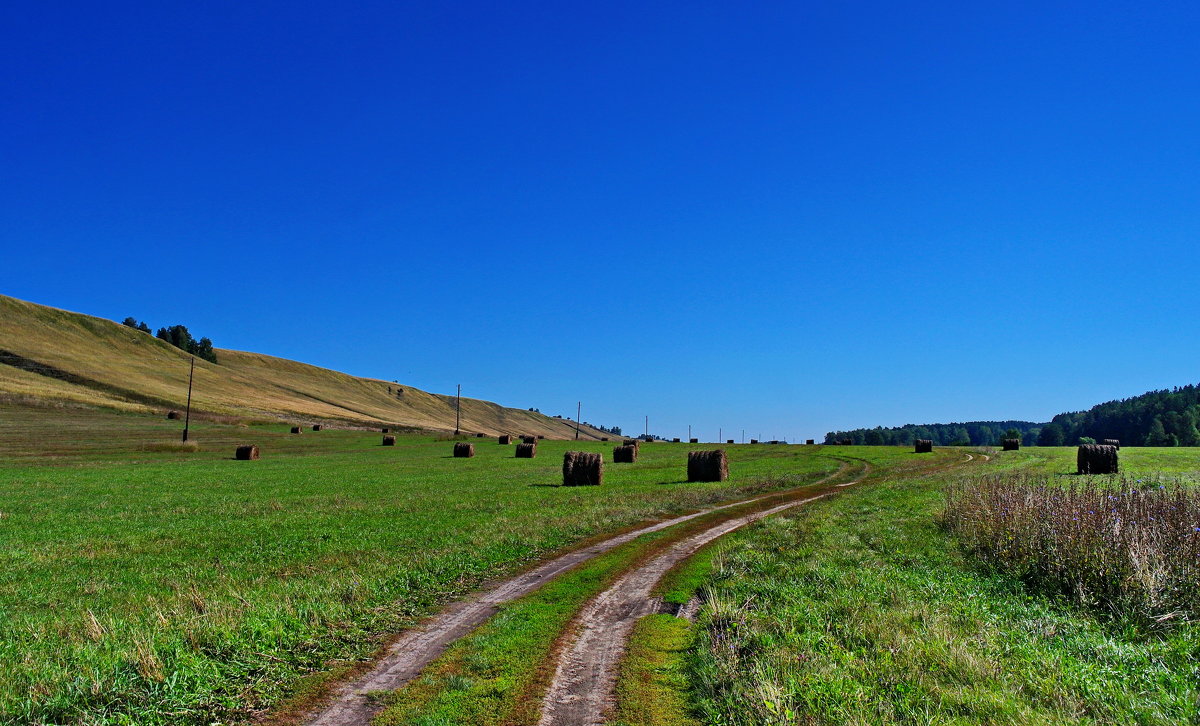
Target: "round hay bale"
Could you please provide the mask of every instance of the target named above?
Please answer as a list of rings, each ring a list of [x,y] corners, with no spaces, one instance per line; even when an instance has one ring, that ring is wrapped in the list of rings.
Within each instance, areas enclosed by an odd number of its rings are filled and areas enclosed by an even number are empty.
[[[698,442],[698,438],[690,438],[689,441],[689,443],[693,444],[697,444]]]
[[[177,420],[181,418],[180,412],[173,410],[167,412],[166,417],[169,420]]]
[[[484,438],[485,436],[485,434],[480,432],[481,433],[476,433],[475,436],[477,438]]]
[[[677,438],[673,438],[672,441],[674,443],[678,443],[682,440],[680,438],[676,437]]]
[[[918,439],[914,441],[915,453],[932,453],[933,449],[933,444],[932,440],[926,439]]]
[[[298,434],[302,433],[302,428],[298,426],[295,426],[291,427],[291,433],[294,434]]]
[[[387,434],[390,433],[390,428],[385,427],[381,429],[381,433]]]
[[[563,469],[563,486],[598,486],[602,484],[603,472],[603,460],[601,454],[581,451],[569,451],[564,454]]]
[[[1107,445],[1114,446],[1118,450],[1120,450],[1120,444],[1119,440],[1115,439],[1105,439],[1100,442],[1103,445]]]
[[[531,442],[526,442],[516,446],[515,453],[515,458],[524,458],[531,459],[536,457],[536,444]]]
[[[614,446],[613,453],[613,463],[636,463],[638,452],[638,447],[630,445]]]
[[[609,441],[609,437],[601,437],[600,441],[604,442],[608,442]]]
[[[521,441],[525,444],[536,444],[537,438],[534,436],[523,436]]]
[[[312,427],[312,431],[317,432],[321,431],[323,429],[323,425],[319,424],[314,424]]]
[[[751,439],[750,442],[750,444],[757,444],[759,443],[757,439]]]
[[[544,440],[546,437],[543,435],[537,435],[536,438],[538,440]]]
[[[631,439],[625,438],[622,443],[623,446],[632,446],[636,447],[640,446],[641,441],[638,439]]]
[[[813,439],[807,439],[806,441],[806,445],[815,445],[815,440]]]
[[[454,444],[453,455],[456,458],[469,458],[473,457],[475,453],[473,444],[462,442],[458,442]]]
[[[396,442],[396,437],[393,435],[385,435],[382,439],[382,446],[395,446]]]
[[[512,435],[499,435],[498,438],[498,443],[501,445],[508,445],[512,443]]]
[[[1020,449],[1020,439],[1011,438],[1002,439],[1002,451],[1015,451]]]
[[[688,482],[700,482],[723,481],[727,480],[729,475],[727,457],[724,450],[710,450],[706,451],[695,451],[689,452],[687,464]]]
[[[1085,444],[1079,446],[1077,452],[1077,474],[1115,474],[1119,472],[1118,452],[1116,446],[1101,444]]]
[[[241,445],[236,448],[235,457],[238,460],[256,460],[260,458],[260,451],[258,445]]]
[[[730,445],[735,444],[735,440],[731,439],[727,440],[726,441],[727,445]]]

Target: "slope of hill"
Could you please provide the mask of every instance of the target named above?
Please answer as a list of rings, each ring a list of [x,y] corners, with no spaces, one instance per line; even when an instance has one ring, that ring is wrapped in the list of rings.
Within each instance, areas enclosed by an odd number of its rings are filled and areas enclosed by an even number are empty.
[[[108,320],[0,296],[0,401],[38,405],[99,406],[149,414],[182,407],[186,400],[190,355],[153,336]],[[219,365],[196,359],[193,411],[204,415],[259,420],[312,420],[363,425],[388,424],[452,432],[455,424],[455,398],[385,381],[358,377],[289,360],[255,353],[218,349]],[[574,438],[574,423],[477,399],[463,398],[461,429],[468,432],[539,434],[554,438]],[[595,440],[608,434],[582,425],[580,436]]]

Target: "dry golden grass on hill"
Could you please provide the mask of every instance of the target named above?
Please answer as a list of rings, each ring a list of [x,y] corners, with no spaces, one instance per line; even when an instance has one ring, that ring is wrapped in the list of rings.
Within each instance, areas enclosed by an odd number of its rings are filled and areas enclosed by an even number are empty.
[[[0,296],[0,364],[0,400],[49,406],[98,406],[136,412],[157,412],[184,406],[190,356],[153,336],[107,320]],[[267,355],[218,349],[219,365],[196,359],[193,410],[214,414],[251,419],[309,419],[371,425],[389,424],[448,431],[455,427],[454,397],[436,395],[401,384],[359,377]],[[573,438],[575,426],[569,421],[476,399],[462,399],[462,430],[467,432],[540,434],[554,438]],[[595,440],[605,434],[584,425],[580,436]]]

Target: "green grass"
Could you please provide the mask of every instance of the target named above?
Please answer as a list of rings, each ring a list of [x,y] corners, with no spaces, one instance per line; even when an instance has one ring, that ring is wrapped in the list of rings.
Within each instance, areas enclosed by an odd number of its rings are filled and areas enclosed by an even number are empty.
[[[665,613],[642,618],[637,624],[631,638],[631,644],[619,676],[617,690],[618,708],[613,726],[699,726],[702,722],[687,715],[690,710],[685,654],[693,642],[693,625],[688,621]]]
[[[837,464],[796,447],[731,447],[732,481],[719,484],[683,484],[687,445],[648,445],[634,466],[608,465],[603,488],[558,488],[562,455],[576,443],[544,441],[535,460],[512,459],[512,448],[481,440],[474,460],[450,459],[450,442],[403,435],[395,448],[379,447],[379,434],[330,430],[293,436],[282,426],[195,426],[200,451],[152,451],[148,444],[173,440],[178,426],[155,418],[82,412],[68,419],[4,407],[0,422],[0,723],[206,723],[246,719],[294,694],[304,678],[369,656],[386,636],[497,573],[509,572],[589,536],[772,488],[793,486]],[[232,461],[233,446],[245,440],[261,444],[264,458],[256,462]],[[611,454],[607,445],[583,443],[577,447]]]
[[[502,613],[471,635],[463,638],[426,670],[425,676],[399,691],[376,721],[381,726],[432,726],[439,723],[460,726],[496,726],[536,722],[545,679],[553,673],[554,663],[548,656],[577,609],[602,590],[622,571],[660,547],[711,526],[713,520],[738,514],[735,509],[697,519],[639,539],[582,569],[566,574],[539,591],[504,607]],[[633,639],[633,651],[645,656],[626,664],[619,690],[633,700],[621,702],[622,716],[632,724],[642,717],[656,719],[646,723],[677,724],[689,723],[682,711],[682,698],[668,699],[674,685],[662,669],[677,669],[680,647],[669,646],[660,640],[661,629],[639,625]],[[843,450],[806,450],[796,463],[805,462],[802,472],[809,482],[830,474],[814,464],[835,455],[849,464],[842,477],[849,480],[862,465]],[[894,449],[866,452],[876,466],[935,466],[958,460],[957,454],[944,454],[916,459]],[[695,564],[671,573],[664,587],[683,593]]]
[[[467,637],[461,639],[427,669],[423,677],[401,689],[389,701],[389,707],[374,721],[381,726],[428,726],[435,724],[490,726],[536,722],[542,681],[553,672],[552,650],[576,611],[630,567],[672,542],[711,526],[714,520],[736,515],[744,507],[735,507],[724,511],[712,513],[658,532],[649,533],[559,577],[534,593],[503,606],[500,613]],[[830,460],[810,454],[796,459],[793,485],[814,481],[830,473]],[[746,505],[746,510],[762,504]]]
[[[935,524],[948,474],[895,478],[811,505],[792,515],[770,519],[727,540],[715,559],[715,569],[704,586],[707,597],[687,663],[688,694],[700,722],[719,725],[817,723],[847,724],[955,723],[1168,724],[1195,723],[1200,717],[1200,629],[1193,623],[1160,635],[1113,627],[1085,610],[1029,593],[1017,581],[981,569]],[[1026,468],[1064,475],[1064,483],[1073,480],[1073,449],[1029,449],[997,456],[973,472]],[[1194,472],[1200,455],[1196,450],[1134,450],[1122,450],[1122,465],[1129,473]]]
[[[652,550],[655,543],[670,536],[667,529],[642,536],[559,577],[533,593],[503,607],[498,614],[466,638],[460,639],[419,678],[387,699],[388,707],[374,721],[375,726],[464,726],[492,726],[536,720],[540,695],[533,690],[540,669],[559,635],[577,609],[636,560]]]

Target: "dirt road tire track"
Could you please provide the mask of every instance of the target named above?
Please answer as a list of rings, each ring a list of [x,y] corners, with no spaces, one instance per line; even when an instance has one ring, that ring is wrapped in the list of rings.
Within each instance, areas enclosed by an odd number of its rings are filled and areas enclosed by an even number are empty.
[[[764,518],[831,495],[836,489],[724,521],[673,544],[660,554],[622,576],[607,589],[587,604],[574,621],[574,638],[560,653],[554,675],[542,703],[542,714],[537,726],[603,726],[614,704],[614,691],[618,669],[634,626],[640,618],[658,611],[659,601],[650,593],[668,571],[706,545],[724,535]],[[843,487],[858,483],[870,472],[866,462],[857,480],[834,486]]]
[[[507,580],[476,596],[452,604],[422,624],[404,633],[386,648],[384,655],[368,672],[336,688],[327,706],[309,712],[297,722],[307,726],[366,726],[383,707],[370,695],[382,691],[394,691],[412,679],[456,640],[468,634],[499,611],[499,606],[530,593],[563,572],[645,534],[659,531],[710,514],[787,494],[780,491],[709,508],[630,531],[556,557],[529,571]],[[841,458],[838,471],[802,488],[817,486],[843,475],[851,465]]]
[[[686,560],[700,548],[737,529],[767,517],[837,493],[838,489],[859,483],[870,474],[870,465],[861,459],[863,467],[856,480],[834,485],[826,492],[728,520],[676,543],[642,566],[628,572],[588,604],[575,619],[573,637],[560,652],[553,679],[544,696],[539,726],[604,726],[615,705],[614,692],[618,671],[634,627],[640,618],[659,611],[659,601],[651,596],[655,586],[670,569]],[[695,616],[699,604],[694,598],[678,615],[691,619]],[[966,464],[975,458],[968,454]],[[983,462],[991,458],[981,454]],[[945,464],[942,468],[948,469],[954,464]]]

